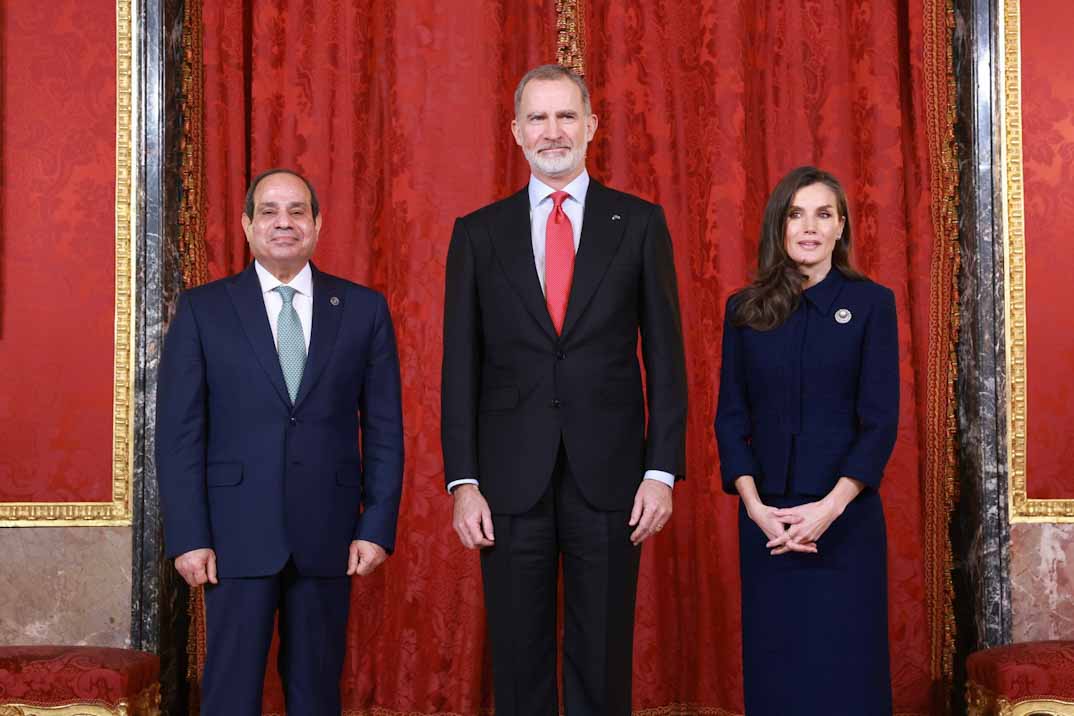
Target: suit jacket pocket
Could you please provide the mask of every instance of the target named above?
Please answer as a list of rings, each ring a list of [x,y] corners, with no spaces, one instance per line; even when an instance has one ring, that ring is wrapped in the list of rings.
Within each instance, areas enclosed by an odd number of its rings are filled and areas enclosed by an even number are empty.
[[[206,477],[206,482],[209,487],[234,486],[242,482],[243,476],[243,464],[238,462],[232,463],[210,463],[207,468]]]
[[[480,404],[479,408],[481,412],[498,411],[509,410],[517,406],[519,398],[519,391],[516,385],[499,387],[488,388],[483,391],[480,398]]]
[[[336,482],[338,486],[353,487],[360,487],[362,483],[362,471],[361,464],[356,462],[343,463],[338,465],[336,471]]]

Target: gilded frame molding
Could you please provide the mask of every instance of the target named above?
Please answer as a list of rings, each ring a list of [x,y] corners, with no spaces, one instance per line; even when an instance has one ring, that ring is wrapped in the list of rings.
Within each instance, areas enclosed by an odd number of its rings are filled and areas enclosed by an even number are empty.
[[[134,161],[135,133],[137,118],[136,55],[135,51],[137,20],[133,13],[132,0],[116,0],[116,134],[114,346],[111,489],[112,499],[106,502],[22,502],[0,503],[0,527],[41,526],[126,526],[132,524],[132,483],[134,452],[135,320],[136,230],[137,218],[134,198],[137,170]]]
[[[1000,205],[1004,230],[1005,312],[1007,439],[1009,518],[1012,523],[1026,522],[1047,523],[1074,522],[1074,499],[1031,499],[1027,493],[1026,457],[1027,423],[1025,232],[1022,158],[1020,0],[1002,0],[1002,11],[998,17],[998,60],[1001,64],[999,94],[1002,105],[1000,121],[1000,190],[1002,194]]]

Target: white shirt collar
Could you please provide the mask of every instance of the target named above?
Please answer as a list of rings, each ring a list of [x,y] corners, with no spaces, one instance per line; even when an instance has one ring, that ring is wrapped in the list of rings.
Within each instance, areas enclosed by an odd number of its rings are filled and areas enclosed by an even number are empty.
[[[590,178],[587,170],[583,168],[582,173],[562,189],[574,200],[583,206],[590,182]],[[528,189],[531,210],[538,205],[556,191],[531,174]]]
[[[299,293],[312,298],[312,271],[308,261],[287,285],[293,288]],[[280,281],[259,263],[255,260],[254,265],[263,293],[267,293],[284,284]]]

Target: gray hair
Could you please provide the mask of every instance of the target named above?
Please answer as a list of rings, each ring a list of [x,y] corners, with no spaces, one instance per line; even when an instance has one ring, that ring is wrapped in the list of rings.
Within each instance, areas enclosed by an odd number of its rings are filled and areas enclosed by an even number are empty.
[[[520,80],[514,95],[514,105],[515,117],[519,116],[523,92],[526,85],[532,80],[551,81],[563,79],[569,79],[580,91],[586,116],[592,114],[592,110],[589,91],[583,78],[569,68],[556,64],[545,64],[529,70]]]

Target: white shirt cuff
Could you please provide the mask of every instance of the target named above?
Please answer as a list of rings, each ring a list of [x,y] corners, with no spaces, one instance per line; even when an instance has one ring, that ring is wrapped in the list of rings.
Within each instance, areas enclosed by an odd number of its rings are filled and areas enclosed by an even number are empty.
[[[450,494],[457,486],[464,484],[472,484],[477,485],[479,484],[477,479],[469,478],[465,478],[452,481],[447,484],[447,490]]]
[[[659,470],[647,470],[642,479],[655,480],[664,484],[673,489],[674,488],[675,478],[671,473]]]

